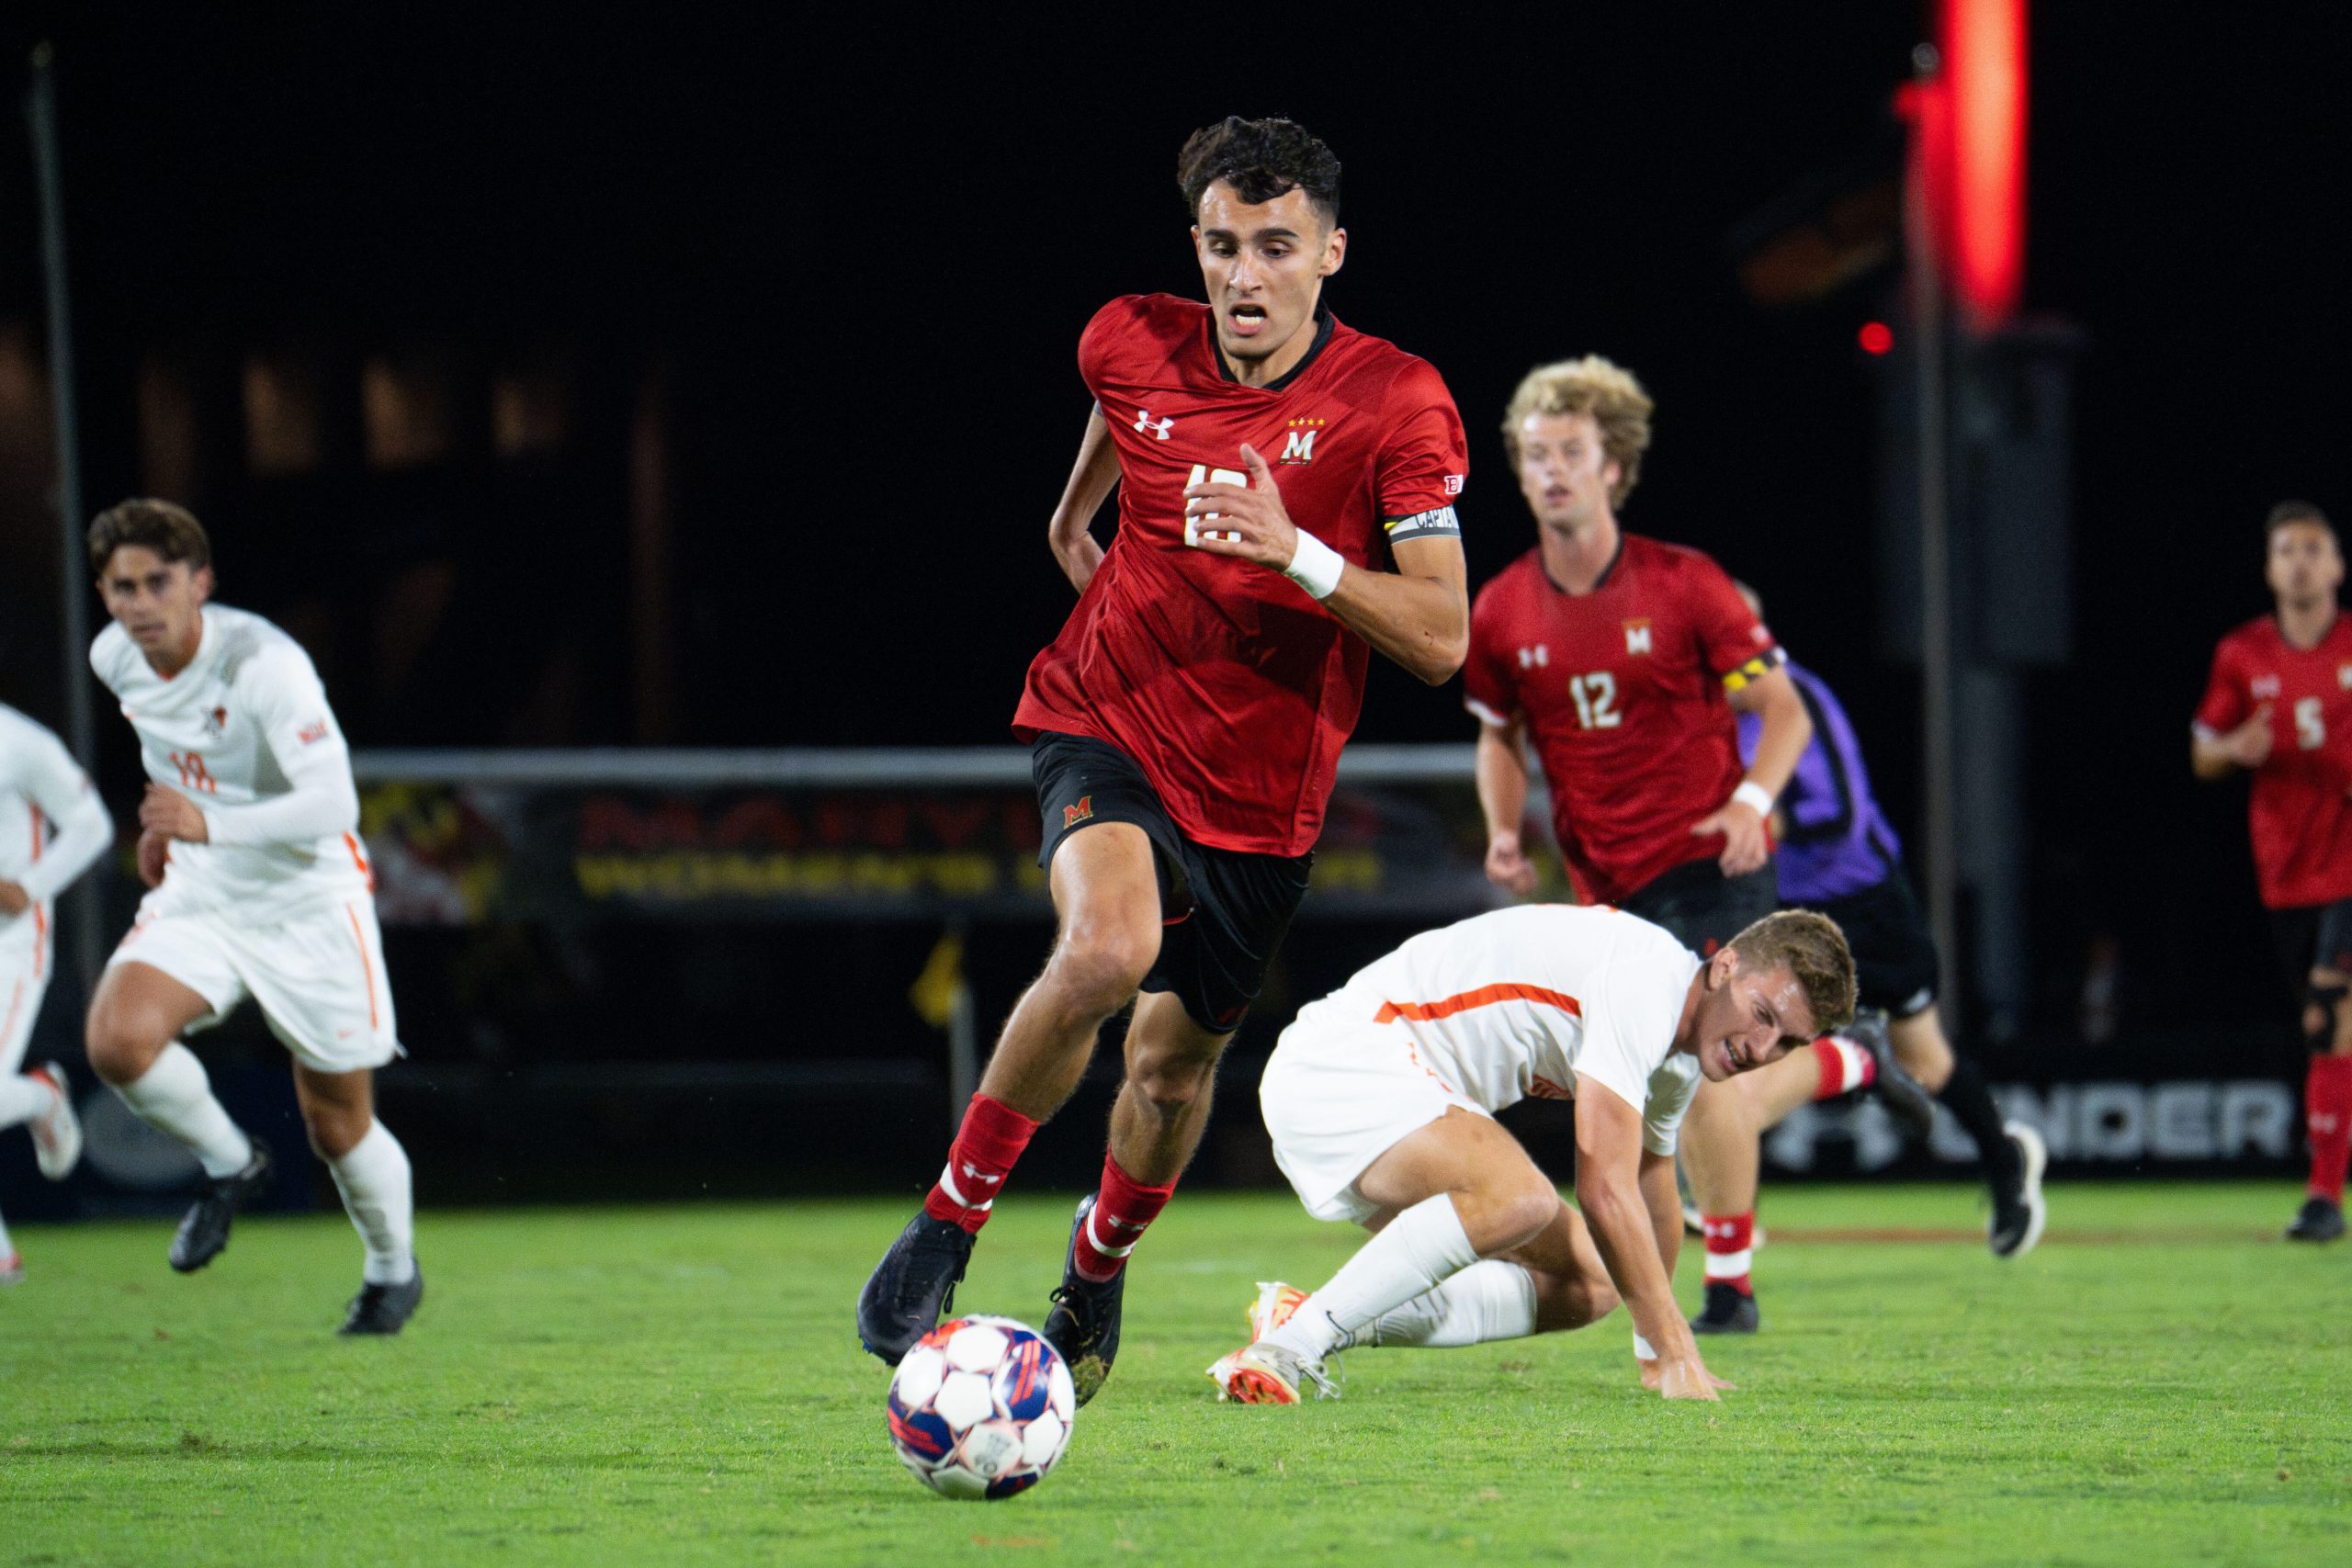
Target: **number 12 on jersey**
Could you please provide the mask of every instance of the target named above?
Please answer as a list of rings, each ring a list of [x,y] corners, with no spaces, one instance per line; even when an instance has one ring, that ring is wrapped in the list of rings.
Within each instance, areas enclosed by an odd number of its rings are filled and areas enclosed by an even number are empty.
[[[1240,536],[1238,530],[1202,529],[1200,524],[1216,521],[1217,513],[1208,513],[1196,516],[1187,514],[1184,525],[1184,542],[1189,547],[1197,546],[1204,537],[1219,542],[1239,542]],[[1202,464],[1193,464],[1186,482],[1186,488],[1206,483],[1228,484],[1247,489],[1249,481],[1247,474],[1225,468],[1212,469]]]
[[[1567,683],[1568,692],[1576,705],[1581,728],[1588,729],[1616,728],[1622,723],[1622,715],[1615,705],[1617,696],[1613,675],[1605,671],[1571,677]]]

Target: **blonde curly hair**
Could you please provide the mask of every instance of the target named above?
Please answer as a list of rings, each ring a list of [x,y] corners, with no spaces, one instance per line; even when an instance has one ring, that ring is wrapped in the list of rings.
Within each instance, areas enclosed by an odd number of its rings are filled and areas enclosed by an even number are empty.
[[[1506,410],[1501,430],[1507,452],[1514,467],[1521,457],[1519,425],[1530,415],[1589,414],[1600,431],[1604,455],[1620,466],[1621,477],[1611,491],[1611,505],[1623,505],[1639,478],[1642,458],[1650,442],[1653,401],[1632,373],[1599,355],[1536,367],[1519,384]]]

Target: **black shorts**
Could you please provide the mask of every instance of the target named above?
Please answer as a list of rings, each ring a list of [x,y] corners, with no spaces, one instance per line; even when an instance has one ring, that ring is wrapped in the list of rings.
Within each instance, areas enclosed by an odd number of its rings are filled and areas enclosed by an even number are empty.
[[[1747,927],[1780,908],[1775,871],[1770,860],[1758,871],[1726,878],[1713,857],[1707,857],[1673,867],[1621,901],[1618,907],[1660,926],[1702,957],[1708,957]]]
[[[2299,994],[2307,984],[2312,968],[2329,968],[2340,973],[2352,973],[2352,898],[2327,904],[2269,910],[2279,958]]]
[[[1190,840],[1169,817],[1155,790],[1135,761],[1118,748],[1091,738],[1045,731],[1032,744],[1032,766],[1044,821],[1044,844],[1037,863],[1046,867],[1068,834],[1099,822],[1127,822],[1141,828],[1155,845],[1163,927],[1159,953],[1140,988],[1174,993],[1195,1023],[1218,1033],[1234,1031],[1259,993],[1270,964],[1306,887],[1313,854],[1289,857],[1210,848]]]
[[[1855,894],[1804,905],[1834,919],[1844,932],[1856,964],[1859,1005],[1883,1010],[1897,1021],[1917,1015],[1935,1004],[1939,979],[1939,957],[1932,935],[1905,873],[1898,865],[1882,881]]]

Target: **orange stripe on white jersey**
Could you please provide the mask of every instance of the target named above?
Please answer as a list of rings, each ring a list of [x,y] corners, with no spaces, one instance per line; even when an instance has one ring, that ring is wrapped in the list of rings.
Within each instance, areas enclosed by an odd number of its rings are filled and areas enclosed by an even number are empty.
[[[372,894],[376,889],[376,882],[371,864],[367,858],[359,840],[354,833],[346,831],[343,835],[345,842],[352,856],[356,865],[366,879],[368,890]]]
[[[0,1022],[0,1041],[5,1041],[14,1032],[23,1003],[27,982],[20,978],[15,985],[5,1021]]]
[[[50,938],[46,911],[39,902],[31,904],[35,935],[33,961],[33,976],[37,979],[44,975]]]
[[[1557,1007],[1573,1017],[1581,1017],[1581,1007],[1577,998],[1551,988],[1516,983],[1498,983],[1430,1002],[1384,1002],[1374,1021],[1384,1024],[1400,1019],[1417,1021],[1436,1021],[1470,1010],[1510,1000],[1521,1000]]]
[[[369,1004],[369,1019],[371,1030],[380,1028],[376,986],[371,959],[368,953],[364,933],[352,906],[346,904],[345,908],[361,960],[367,986]]]

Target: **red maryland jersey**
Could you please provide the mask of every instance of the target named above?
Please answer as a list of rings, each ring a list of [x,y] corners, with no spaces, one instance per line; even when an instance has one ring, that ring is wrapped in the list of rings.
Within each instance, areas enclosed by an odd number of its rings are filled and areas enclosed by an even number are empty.
[[[1551,789],[1555,834],[1572,879],[1587,901],[1619,902],[1677,864],[1722,853],[1721,835],[1692,836],[1691,826],[1724,805],[1744,776],[1728,694],[1781,664],[1783,654],[1717,563],[1702,552],[1626,533],[1618,557],[1590,592],[1572,595],[1553,583],[1532,548],[1482,589],[1474,606],[1465,675],[1466,705],[1482,721],[1501,727],[1524,717]]]
[[[2229,633],[2217,645],[2208,688],[2195,717],[2195,728],[2211,736],[2235,728],[2267,703],[2273,744],[2267,760],[2253,773],[2249,807],[2250,833],[2262,900],[2270,908],[2308,907],[2352,897],[2352,619],[2339,613],[2318,646],[2304,651],[2287,643],[2273,615],[2258,616]]]
[[[1357,719],[1370,649],[1280,571],[1186,545],[1184,489],[1204,479],[1246,485],[1238,449],[1246,441],[1271,465],[1291,519],[1358,567],[1389,570],[1388,545],[1409,538],[1459,534],[1452,505],[1466,476],[1466,441],[1449,391],[1430,364],[1322,315],[1310,355],[1278,384],[1251,389],[1226,376],[1206,304],[1159,294],[1118,299],[1096,314],[1080,338],[1080,368],[1115,441],[1121,474],[1118,533],[1058,637],[1032,662],[1013,728],[1025,741],[1045,729],[1091,736],[1115,745],[1137,761],[1180,829],[1206,847],[1295,856],[1311,849],[1319,833],[1340,753]]]

